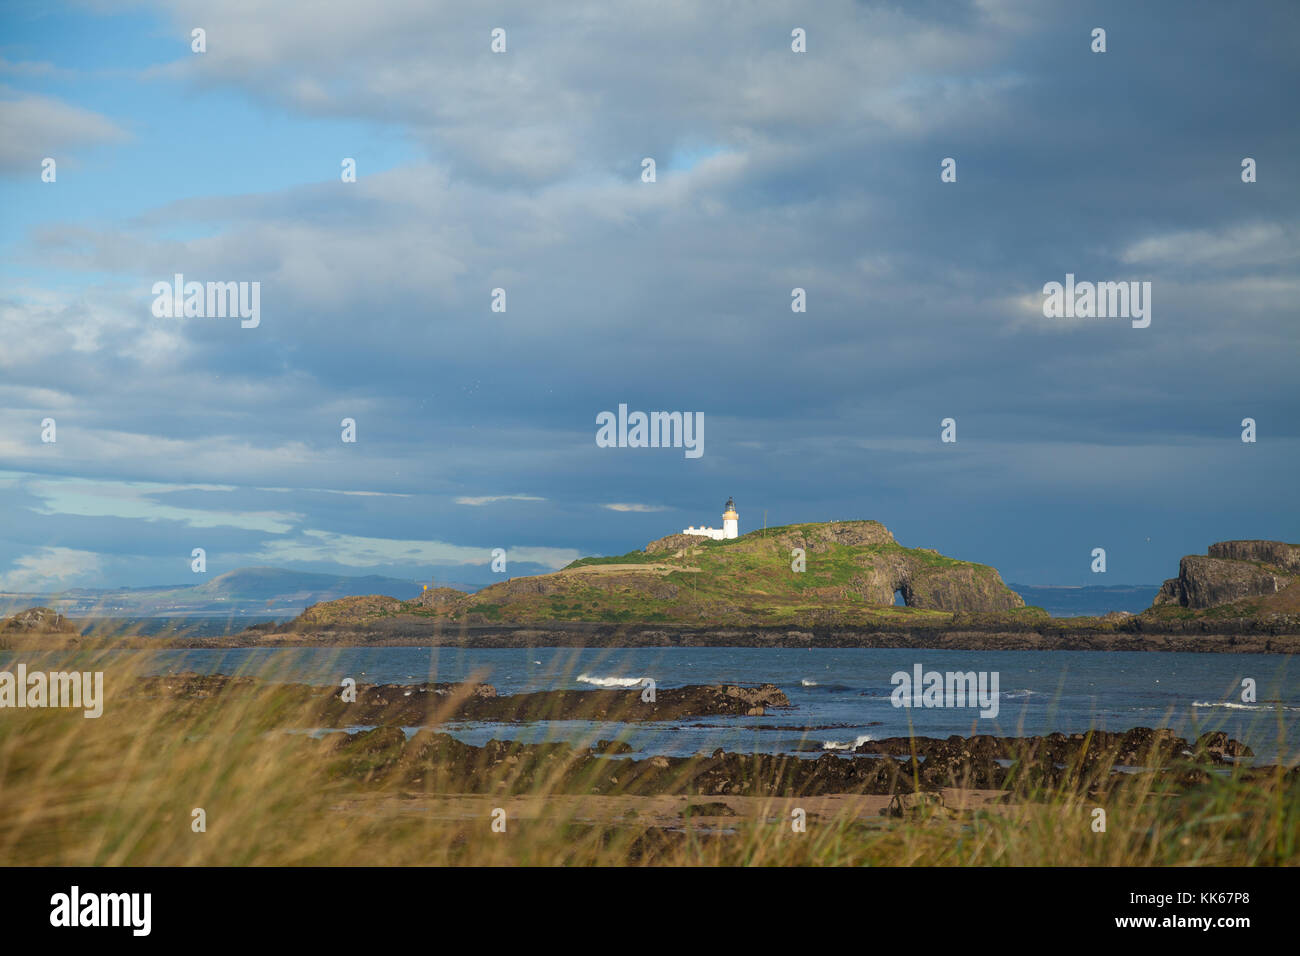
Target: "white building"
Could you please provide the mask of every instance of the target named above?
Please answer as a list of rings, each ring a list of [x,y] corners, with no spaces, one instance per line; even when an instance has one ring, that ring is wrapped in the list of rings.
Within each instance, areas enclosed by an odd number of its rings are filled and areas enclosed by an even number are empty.
[[[734,500],[729,497],[722,516],[723,526],[720,530],[709,527],[689,527],[683,530],[682,534],[704,536],[716,540],[730,539],[738,537],[738,515],[735,509]]]

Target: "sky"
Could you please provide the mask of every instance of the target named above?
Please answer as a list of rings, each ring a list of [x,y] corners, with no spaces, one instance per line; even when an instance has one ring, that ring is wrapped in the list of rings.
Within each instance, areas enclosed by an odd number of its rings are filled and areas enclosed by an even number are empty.
[[[1029,584],[1152,584],[1176,574],[1179,557],[1230,537],[1300,540],[1300,299],[1299,4],[1202,2],[632,3],[63,2],[18,0],[0,6],[0,591],[195,583],[192,549],[204,548],[207,576],[251,565],[480,584],[494,580],[492,549],[505,549],[507,576],[551,571],[584,554],[622,554],[689,525],[719,525],[725,500],[734,495],[743,532],[767,525],[857,518],[881,520],[901,543],[995,566],[1007,581]],[[597,416],[620,407],[704,416],[703,453],[597,444]],[[1124,318],[1046,317],[1044,284],[1150,281],[1150,326]],[[157,315],[155,282],[259,283],[259,319]]]

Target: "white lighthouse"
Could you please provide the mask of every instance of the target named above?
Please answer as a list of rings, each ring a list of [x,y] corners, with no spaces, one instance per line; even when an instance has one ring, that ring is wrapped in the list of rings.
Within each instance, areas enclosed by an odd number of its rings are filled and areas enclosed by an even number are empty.
[[[729,497],[723,515],[723,537],[728,539],[738,537],[738,515],[735,509],[734,499]]]
[[[689,527],[683,530],[682,534],[705,536],[714,540],[733,539],[739,537],[738,526],[738,514],[735,508],[734,499],[729,498],[725,506],[725,510],[722,516],[724,526],[720,529],[715,529],[711,527]]]

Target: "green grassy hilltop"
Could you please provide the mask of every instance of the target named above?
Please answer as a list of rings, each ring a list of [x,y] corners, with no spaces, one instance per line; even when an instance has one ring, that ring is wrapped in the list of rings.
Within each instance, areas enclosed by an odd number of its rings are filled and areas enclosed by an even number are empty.
[[[380,616],[409,614],[471,624],[558,621],[820,625],[901,622],[947,622],[954,612],[1015,612],[1043,614],[1025,606],[992,567],[951,559],[931,550],[901,547],[886,528],[874,520],[779,526],[723,541],[677,534],[652,542],[644,549],[619,556],[582,558],[556,573],[505,580],[471,595],[443,588],[431,590],[412,602],[380,598],[345,599],[311,607],[300,620],[303,625],[354,623]],[[907,606],[894,607],[895,592],[901,592]],[[798,569],[799,552],[802,548],[803,571]]]

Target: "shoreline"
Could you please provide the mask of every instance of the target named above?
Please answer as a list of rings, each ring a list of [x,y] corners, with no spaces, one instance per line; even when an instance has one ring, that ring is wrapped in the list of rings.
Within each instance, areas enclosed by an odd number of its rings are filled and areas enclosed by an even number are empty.
[[[339,686],[273,681],[247,676],[187,673],[139,677],[127,688],[127,696],[188,701],[231,701],[259,694],[277,695],[286,708],[301,708],[312,726],[324,728],[399,726],[427,727],[467,721],[514,724],[566,720],[625,723],[662,722],[704,717],[736,716],[763,717],[771,710],[792,708],[785,694],[772,684],[704,684],[657,688],[652,698],[638,685],[619,689],[541,690],[499,695],[494,685],[481,682],[357,683],[348,691]]]
[[[291,647],[368,647],[401,646],[487,648],[581,647],[627,648],[661,647],[828,648],[1085,651],[1126,651],[1282,654],[1300,653],[1300,633],[1163,632],[1084,629],[1059,631],[910,628],[885,630],[835,627],[707,627],[653,624],[560,623],[516,625],[451,625],[421,622],[413,634],[411,620],[397,620],[368,627],[320,628],[307,631],[250,629],[234,634],[213,637],[123,638],[80,637],[85,643],[129,641],[139,647],[192,648]],[[34,636],[32,646],[50,646]]]

